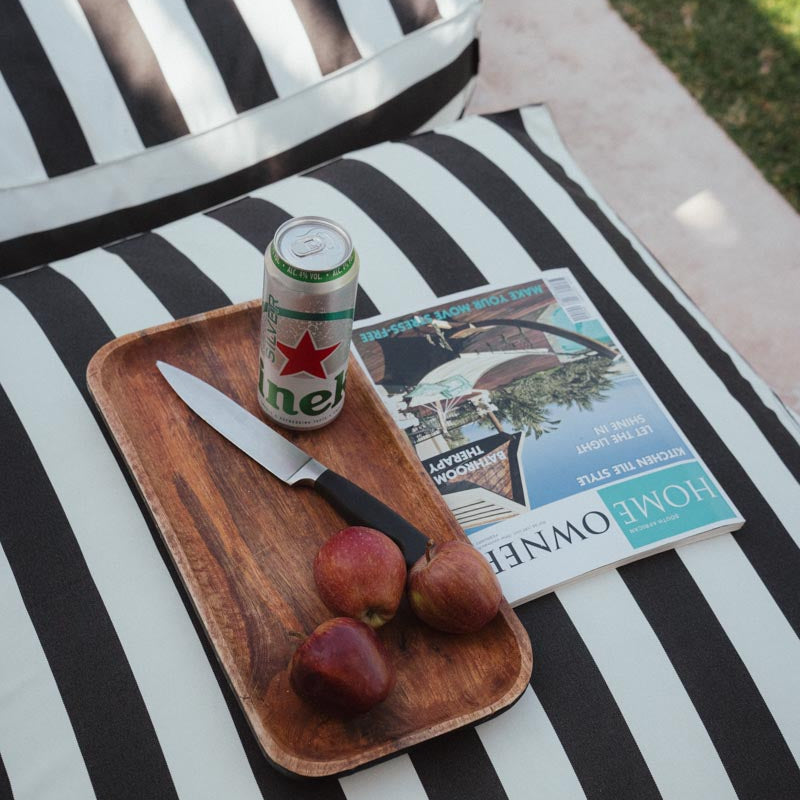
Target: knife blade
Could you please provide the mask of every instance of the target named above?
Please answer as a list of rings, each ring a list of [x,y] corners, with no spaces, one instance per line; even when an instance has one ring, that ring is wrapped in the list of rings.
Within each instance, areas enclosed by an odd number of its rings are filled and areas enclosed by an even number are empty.
[[[156,366],[172,389],[191,410],[219,433],[280,480],[291,486],[302,485],[311,487],[321,496],[351,525],[362,525],[380,530],[394,540],[402,550],[407,564],[411,566],[424,554],[428,538],[400,515],[368,492],[320,463],[285,438],[222,392],[194,375],[162,361],[157,361]]]

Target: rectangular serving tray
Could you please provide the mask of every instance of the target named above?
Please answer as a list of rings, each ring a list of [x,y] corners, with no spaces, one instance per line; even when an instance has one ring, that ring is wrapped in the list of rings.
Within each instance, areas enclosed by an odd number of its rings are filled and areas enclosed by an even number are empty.
[[[111,341],[92,358],[87,374],[90,391],[146,502],[236,696],[265,755],[278,768],[303,777],[342,774],[433,737],[493,715],[516,700],[528,684],[532,663],[530,642],[516,615],[505,602],[495,620],[479,633],[463,636],[438,633],[417,620],[404,602],[396,618],[378,631],[397,668],[398,683],[387,700],[366,714],[347,721],[322,714],[296,696],[288,684],[288,665],[299,640],[332,614],[322,605],[312,578],[312,561],[323,540],[346,524],[313,490],[285,486],[188,410],[159,373],[154,362],[163,360],[206,380],[260,417],[256,395],[260,303],[253,301],[152,328]],[[419,462],[409,442],[396,427],[355,360],[350,360],[344,409],[337,420],[316,432],[278,431],[327,466],[361,485],[437,541],[466,538]]]

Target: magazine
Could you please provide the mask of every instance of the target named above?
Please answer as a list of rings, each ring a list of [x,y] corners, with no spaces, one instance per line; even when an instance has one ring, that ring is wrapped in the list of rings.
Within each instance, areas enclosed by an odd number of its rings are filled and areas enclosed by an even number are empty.
[[[744,520],[619,343],[569,270],[548,270],[542,278],[510,287],[494,287],[447,297],[434,306],[397,317],[372,319],[354,327],[353,349],[391,415],[409,439],[422,463],[471,541],[491,562],[509,602],[516,605],[593,571],[629,562],[689,540],[737,530]]]

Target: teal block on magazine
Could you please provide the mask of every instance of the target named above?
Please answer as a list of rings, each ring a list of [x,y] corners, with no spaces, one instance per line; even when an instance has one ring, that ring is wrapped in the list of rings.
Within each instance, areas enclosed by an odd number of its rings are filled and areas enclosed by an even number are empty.
[[[697,462],[687,462],[653,472],[597,491],[612,514],[632,546],[638,548],[694,529],[716,524],[735,515],[715,483]]]

